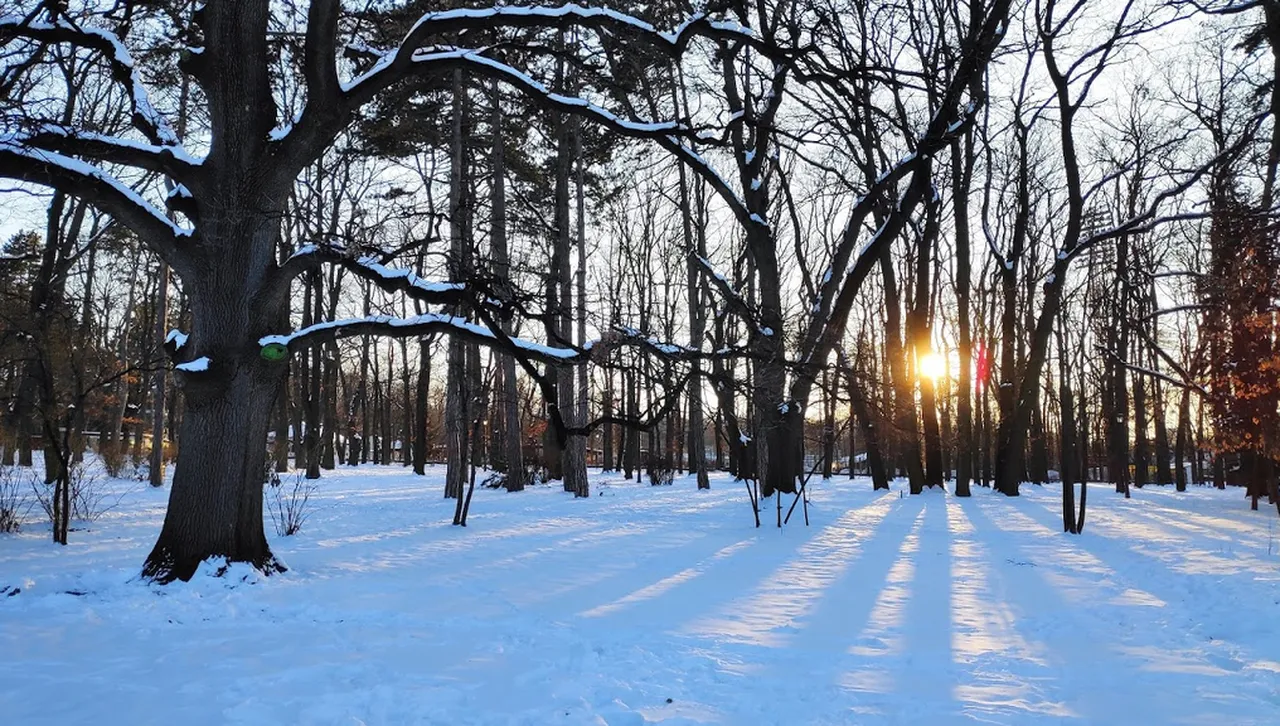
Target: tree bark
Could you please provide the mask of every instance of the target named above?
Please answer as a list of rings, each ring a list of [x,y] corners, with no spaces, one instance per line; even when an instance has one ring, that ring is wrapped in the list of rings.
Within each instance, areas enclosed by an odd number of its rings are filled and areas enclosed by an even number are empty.
[[[444,497],[457,498],[462,496],[468,472],[469,449],[470,393],[468,389],[467,353],[464,341],[453,335],[448,340],[447,362],[445,427],[446,439],[446,483]],[[452,85],[453,100],[451,115],[452,133],[449,201],[450,211],[450,278],[454,280],[465,279],[466,271],[464,261],[465,255],[462,222],[463,190],[462,167],[464,163],[462,124],[464,91],[461,70],[454,70]],[[454,316],[464,316],[466,311],[459,309],[454,312]]]

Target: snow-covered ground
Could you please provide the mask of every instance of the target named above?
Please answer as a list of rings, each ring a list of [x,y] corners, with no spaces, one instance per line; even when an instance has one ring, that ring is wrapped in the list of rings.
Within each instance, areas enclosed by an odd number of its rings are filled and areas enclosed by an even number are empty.
[[[711,492],[698,492],[687,477],[660,489],[593,474],[593,498],[578,501],[549,485],[514,494],[478,489],[467,529],[449,526],[453,503],[442,499],[443,468],[419,479],[399,468],[369,467],[330,474],[320,482],[312,517],[298,536],[273,540],[291,572],[265,580],[240,569],[160,589],[134,579],[162,520],[167,492],[132,483],[120,506],[58,548],[39,527],[0,539],[0,588],[22,588],[17,596],[0,596],[0,721],[10,724],[741,724],[1280,724],[1280,532],[1273,511],[1250,512],[1238,491],[1140,489],[1129,502],[1094,486],[1084,536],[1062,535],[1057,489],[1028,486],[1015,501],[979,489],[966,501],[936,492],[914,497],[872,492],[868,481],[834,480],[814,490],[808,528],[796,515],[785,529],[754,528],[744,486],[715,476]]]

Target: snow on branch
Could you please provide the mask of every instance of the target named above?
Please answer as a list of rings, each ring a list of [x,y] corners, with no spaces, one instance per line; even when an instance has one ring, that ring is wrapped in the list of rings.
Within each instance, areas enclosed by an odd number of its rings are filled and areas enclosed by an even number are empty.
[[[759,45],[759,39],[751,29],[735,22],[713,19],[705,13],[695,13],[668,32],[660,31],[650,23],[634,16],[605,7],[584,7],[573,3],[556,7],[526,7],[516,6],[481,8],[462,8],[430,13],[421,17],[406,36],[406,44],[438,34],[458,31],[526,27],[589,27],[607,31],[623,29],[645,35],[654,45],[674,54],[683,50],[691,40],[699,35]]]
[[[694,37],[703,36],[749,44],[768,55],[780,56],[777,49],[761,41],[752,30],[733,22],[712,19],[704,13],[694,14],[671,32],[660,31],[650,23],[634,16],[604,7],[583,7],[573,3],[557,7],[529,7],[515,6],[480,8],[462,8],[425,14],[413,25],[396,50],[386,53],[367,71],[340,85],[348,100],[361,104],[408,73],[417,53],[430,46],[429,39],[444,34],[505,29],[591,28],[606,33],[621,31],[637,34],[647,40],[651,46],[673,56],[679,55]]]
[[[30,147],[25,144],[26,137],[12,134],[0,134],[0,154],[10,154],[21,157],[41,165],[47,165],[83,177],[88,181],[97,181],[110,188],[115,194],[137,207],[157,224],[164,226],[174,237],[188,237],[192,234],[191,230],[178,226],[134,190],[101,168],[80,160],[51,151]]]
[[[755,316],[751,307],[743,297],[730,283],[727,278],[716,270],[710,260],[702,256],[691,253],[695,257],[708,280],[720,293],[734,310],[746,318],[746,322],[755,325]]]
[[[261,346],[282,345],[293,351],[307,348],[319,342],[361,335],[376,335],[390,337],[402,337],[424,335],[435,332],[459,335],[492,347],[499,347],[500,341],[493,331],[484,326],[468,321],[464,318],[442,313],[428,313],[405,318],[379,315],[319,323],[288,334],[265,336],[258,341]],[[557,348],[510,336],[509,352],[549,363],[568,363],[585,358],[589,349]]]
[[[726,347],[711,353],[663,341],[638,330],[621,326],[595,341],[589,341],[580,347],[556,347],[508,335],[491,319],[482,324],[446,313],[426,313],[403,318],[385,315],[377,315],[318,323],[290,333],[264,336],[258,340],[260,346],[283,346],[291,352],[304,350],[323,342],[364,335],[387,337],[408,337],[440,333],[459,336],[514,356],[523,364],[533,361],[554,365],[573,365],[586,363],[616,347],[624,346],[637,347],[663,358],[684,361],[715,358],[725,358],[749,355],[744,349]]]
[[[433,55],[442,60],[440,47],[427,41],[438,35],[508,29],[542,29],[591,28],[603,34],[620,32],[632,33],[647,41],[649,46],[677,58],[694,38],[705,37],[749,45],[763,55],[779,60],[790,60],[786,52],[758,37],[751,29],[734,22],[714,19],[704,13],[695,14],[669,32],[660,31],[650,23],[634,16],[604,7],[583,7],[573,3],[557,7],[519,7],[463,8],[424,14],[413,26],[394,51],[377,51],[361,45],[362,54],[378,60],[366,71],[349,80],[340,83],[342,105],[349,111],[373,99],[376,94],[413,72],[415,63],[421,63],[424,57]],[[454,50],[458,57],[481,49]]]
[[[753,215],[742,197],[719,173],[707,160],[682,139],[672,136],[655,137],[657,143],[674,155],[711,187],[730,209],[739,223],[745,227],[757,223],[768,225],[756,215]]]
[[[480,51],[467,49],[446,49],[413,54],[412,61],[422,66],[437,64],[467,67],[481,75],[499,80],[519,90],[532,99],[554,109],[574,113],[585,117],[629,137],[642,138],[658,138],[688,133],[690,128],[679,122],[634,121],[622,118],[606,109],[583,98],[554,92],[527,74],[509,65],[483,55]]]
[[[164,146],[74,129],[55,124],[43,123],[34,132],[24,136],[13,135],[15,142],[20,138],[25,145],[101,162],[123,165],[158,173],[180,182],[187,179],[193,170],[204,161],[190,155],[182,147]]]
[[[339,265],[358,277],[371,281],[387,292],[399,292],[426,303],[452,304],[467,302],[468,285],[460,282],[442,282],[425,280],[409,269],[388,267],[374,255],[354,256],[341,246],[330,244],[308,244],[298,249],[277,271],[276,288],[287,288],[287,284],[301,273],[326,263]]]
[[[134,126],[154,144],[173,150],[175,156],[188,157],[180,140],[168,121],[153,105],[135,62],[123,41],[117,34],[103,28],[83,26],[64,16],[57,17],[52,22],[36,21],[20,16],[0,16],[0,37],[21,37],[44,43],[67,44],[99,51],[110,67],[113,78],[125,88],[130,101]]]
[[[55,152],[26,146],[26,136],[0,133],[0,176],[20,180],[64,190],[89,202],[136,232],[140,238],[171,264],[180,266],[178,240],[192,237],[192,230],[177,225],[129,186],[97,166]]]

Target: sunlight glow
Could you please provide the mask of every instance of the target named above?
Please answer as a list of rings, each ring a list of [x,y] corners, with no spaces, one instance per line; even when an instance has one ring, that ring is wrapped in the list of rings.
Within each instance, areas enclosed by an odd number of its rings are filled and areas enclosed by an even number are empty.
[[[946,362],[943,356],[936,352],[930,352],[921,357],[918,362],[918,371],[920,376],[935,380],[944,377],[947,372],[947,367]]]

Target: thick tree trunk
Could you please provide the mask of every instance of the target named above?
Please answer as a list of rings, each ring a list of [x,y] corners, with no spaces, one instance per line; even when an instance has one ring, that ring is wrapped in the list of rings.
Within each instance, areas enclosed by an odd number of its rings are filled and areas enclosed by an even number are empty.
[[[1164,404],[1165,400],[1164,390],[1159,381],[1153,381],[1155,438],[1154,443],[1156,484],[1163,485],[1174,483],[1174,476],[1170,466],[1170,449],[1167,425],[1167,417]]]
[[[935,380],[920,370],[921,361],[932,352],[930,305],[932,254],[938,233],[938,214],[937,203],[931,201],[927,207],[925,230],[918,236],[915,265],[915,285],[913,305],[908,315],[907,327],[916,363],[916,374],[920,396],[920,418],[922,423],[923,449],[925,459],[924,484],[931,487],[942,486],[945,479],[942,462],[942,446],[938,419]]]
[[[829,366],[824,366],[822,374],[822,404],[823,408],[822,429],[822,475],[825,480],[832,477],[835,454],[835,392],[832,386]]]
[[[159,582],[190,579],[201,562],[212,557],[224,557],[233,562],[246,562],[265,572],[283,571],[284,567],[273,559],[263,528],[263,476],[271,409],[281,391],[283,370],[246,356],[243,360],[215,361],[210,372],[189,375],[185,386],[187,407],[182,426],[183,452],[177,463],[163,529],[143,568],[143,576]]]
[[[503,292],[511,292],[510,261],[507,240],[505,138],[500,94],[496,80],[490,86],[492,147],[491,152],[492,180],[490,188],[491,200],[491,249],[495,275]],[[497,417],[502,434],[502,464],[507,474],[505,485],[508,491],[522,491],[525,482],[523,450],[523,434],[519,414],[519,400],[515,358],[498,352],[495,356],[498,377],[497,394]],[[503,330],[509,335],[514,332],[509,322],[503,321]]]
[[[333,341],[325,344],[323,348],[324,353],[322,366],[323,378],[323,405],[320,467],[326,470],[334,470],[338,457],[336,449],[338,422],[338,380],[339,352],[337,344]],[[334,270],[330,275],[326,311],[326,320],[337,320],[340,285],[340,280]]]
[[[610,423],[605,423],[600,427],[602,443],[601,449],[602,469],[607,472],[616,469],[615,463],[614,438],[614,428]],[[604,386],[601,394],[602,404],[602,416],[607,419],[614,415],[613,392],[613,369],[606,369]]]
[[[305,429],[304,442],[306,465],[305,477],[310,480],[320,479],[321,420],[322,372],[321,346],[315,346],[308,352],[307,379],[307,392],[305,408]],[[322,292],[322,277],[317,273],[312,275],[311,283],[314,287],[310,300],[312,321],[319,321]]]
[[[624,429],[623,437],[623,460],[622,467],[626,479],[631,480],[634,473],[639,479],[638,472],[640,464],[640,442],[639,431],[633,426],[629,426]],[[638,395],[636,375],[632,370],[628,369],[625,374],[624,391],[626,410],[626,418],[635,421],[638,417]]]
[[[1149,441],[1147,434],[1148,424],[1148,412],[1147,385],[1142,376],[1136,376],[1133,384],[1134,440],[1133,456],[1134,460],[1134,475],[1133,482],[1135,487],[1140,488],[1148,483],[1151,460],[1151,453]],[[1141,362],[1141,355],[1137,358]]]
[[[699,218],[695,224],[685,166],[681,163],[679,167],[680,201],[685,243],[689,250],[686,256],[686,292],[689,316],[690,347],[696,350],[701,349],[705,332],[706,314],[702,299],[701,275],[698,258],[706,257],[705,226],[701,217],[701,194],[697,195]],[[687,385],[688,407],[687,441],[689,469],[696,475],[697,489],[709,489],[710,485],[706,466],[705,445],[705,427],[703,415],[702,388],[702,377],[699,361],[693,361]]]

